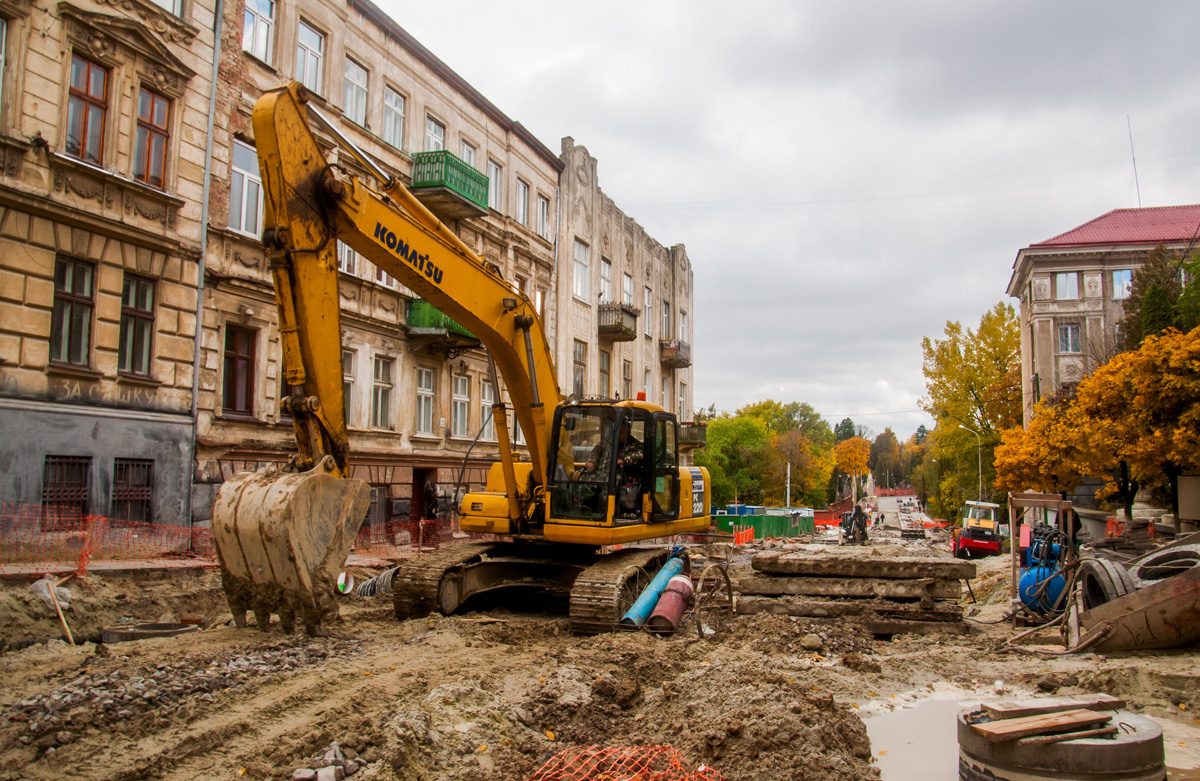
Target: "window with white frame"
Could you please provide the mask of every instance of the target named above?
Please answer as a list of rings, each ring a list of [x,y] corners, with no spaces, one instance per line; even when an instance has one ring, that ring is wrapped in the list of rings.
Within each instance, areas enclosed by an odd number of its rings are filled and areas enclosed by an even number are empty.
[[[688,409],[687,396],[687,387],[685,383],[680,382],[678,388],[678,405],[677,414],[682,422],[684,420],[688,417],[687,413]]]
[[[451,432],[453,437],[469,437],[470,380],[468,375],[454,375],[453,380],[451,418]]]
[[[586,300],[589,293],[590,259],[590,247],[576,238],[574,245],[574,259],[573,292],[574,296]]]
[[[338,270],[351,275],[356,275],[357,259],[357,253],[347,244],[338,239],[337,245]]]
[[[602,258],[600,270],[600,302],[607,304],[612,302],[612,262],[606,258]]]
[[[494,413],[492,407],[495,402],[495,390],[491,381],[481,381],[481,421],[483,421],[481,439],[485,441],[496,441],[496,431],[494,421]]]
[[[353,417],[356,354],[355,350],[342,350],[343,383],[344,423],[349,426]]]
[[[322,76],[325,36],[301,20],[298,27],[295,77],[307,88],[318,94],[322,93],[323,80]]]
[[[672,394],[672,380],[668,375],[662,378],[662,390],[660,404],[666,411],[671,412]]]
[[[433,369],[418,367],[417,371],[416,432],[425,435],[433,435],[434,378]]]
[[[430,115],[427,115],[425,126],[425,142],[424,151],[436,151],[445,149],[445,125]]]
[[[603,397],[609,397],[611,392],[611,352],[602,349],[598,351],[598,384],[597,393]]]
[[[460,145],[460,158],[474,169],[476,158],[476,148],[467,141],[463,140]]]
[[[633,383],[633,369],[632,362],[628,360],[623,360],[622,365],[622,398],[627,399],[632,398],[633,391],[632,381]]]
[[[652,388],[653,376],[652,370],[646,369],[644,372],[644,379],[643,392],[646,397],[646,401],[652,402],[653,400]]]
[[[397,280],[378,266],[376,268],[376,282],[390,289],[396,289],[400,286]]]
[[[686,312],[680,310],[680,320],[678,338],[682,341],[689,341],[688,330],[688,316]]]
[[[154,3],[175,16],[182,16],[182,0],[152,0]]]
[[[670,305],[668,301],[664,299],[662,305],[662,328],[660,336],[661,339],[671,339],[671,322]]]
[[[1058,331],[1059,340],[1058,353],[1081,353],[1081,326],[1077,323],[1059,324]]]
[[[643,310],[644,332],[646,336],[652,336],[653,330],[652,309],[653,311],[653,291],[649,288],[645,288],[644,293],[644,306]]]
[[[1132,278],[1132,270],[1128,269],[1114,270],[1112,274],[1113,300],[1122,300],[1128,298],[1131,292]]]
[[[237,140],[233,143],[229,228],[237,232],[258,238],[262,216],[262,188],[257,156],[253,148]]]
[[[374,360],[371,419],[371,428],[394,430],[394,424],[391,412],[390,402],[393,385],[393,379],[394,359],[376,356]]]
[[[517,445],[525,445],[526,443],[525,436],[519,421],[514,414],[514,426],[513,443]]]
[[[622,303],[630,307],[634,307],[634,280],[632,275],[627,273],[623,273],[622,288]]]
[[[544,238],[548,238],[550,230],[549,223],[549,210],[550,202],[547,197],[539,195],[537,199],[537,231],[538,235]]]
[[[487,166],[488,186],[488,207],[498,211],[502,211],[502,199],[503,183],[502,178],[503,170],[501,165],[489,159]]]
[[[362,126],[366,126],[366,115],[368,91],[368,75],[366,69],[350,58],[345,59],[343,108],[344,114],[352,121]]]
[[[529,198],[530,188],[529,184],[518,178],[516,185],[516,200],[514,217],[518,223],[524,226],[529,226]]]
[[[245,7],[242,49],[261,61],[269,63],[273,39],[274,15],[275,3],[271,0],[246,0]]]
[[[579,340],[573,340],[573,360],[572,393],[578,398],[583,398],[586,387],[588,344]]]
[[[1055,298],[1058,300],[1075,300],[1079,298],[1079,289],[1078,272],[1067,272],[1055,274]]]
[[[397,149],[403,149],[403,134],[405,114],[405,97],[390,87],[385,87],[383,134],[383,140]]]

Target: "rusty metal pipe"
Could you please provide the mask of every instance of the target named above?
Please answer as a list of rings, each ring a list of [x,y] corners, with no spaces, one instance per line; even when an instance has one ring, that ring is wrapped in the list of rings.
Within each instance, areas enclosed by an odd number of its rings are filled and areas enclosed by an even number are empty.
[[[684,575],[675,575],[668,583],[647,623],[650,631],[661,635],[670,634],[676,629],[694,589],[691,577]]]

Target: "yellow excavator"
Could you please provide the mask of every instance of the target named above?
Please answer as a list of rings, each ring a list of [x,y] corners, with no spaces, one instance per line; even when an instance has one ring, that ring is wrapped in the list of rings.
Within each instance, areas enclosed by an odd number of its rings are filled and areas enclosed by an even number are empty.
[[[369,506],[369,486],[350,477],[349,446],[344,418],[336,241],[340,240],[474,334],[486,350],[494,388],[500,373],[528,445],[529,461],[519,460],[509,439],[508,408],[499,398],[492,408],[501,459],[489,468],[485,489],[465,494],[458,509],[462,531],[502,537],[498,542],[464,542],[404,562],[390,574],[394,608],[399,619],[436,611],[449,615],[473,595],[514,586],[569,596],[571,626],[577,633],[607,632],[670,552],[663,546],[606,551],[610,546],[709,530],[710,486],[706,469],[678,465],[678,420],[659,406],[639,400],[564,400],[559,390],[546,336],[534,306],[495,267],[481,259],[407,190],[309,104],[304,88],[296,82],[263,94],[255,106],[253,125],[265,196],[263,241],[277,299],[284,377],[303,392],[283,400],[296,428],[297,451],[285,468],[237,474],[225,482],[215,498],[212,523],[225,591],[237,626],[245,626],[247,609],[254,611],[258,628],[266,629],[274,612],[289,633],[299,618],[310,633],[337,614],[335,583]],[[355,166],[329,163],[309,120],[332,138],[341,161],[349,156]],[[378,190],[347,170],[353,166],[370,171]]]

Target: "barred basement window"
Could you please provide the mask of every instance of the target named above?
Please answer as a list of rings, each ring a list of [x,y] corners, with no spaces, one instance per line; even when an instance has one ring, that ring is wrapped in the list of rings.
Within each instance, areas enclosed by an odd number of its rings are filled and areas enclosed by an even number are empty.
[[[87,513],[90,484],[91,457],[46,455],[45,459],[42,492],[43,530],[50,531],[67,527],[73,522],[77,525]]]
[[[110,515],[113,520],[122,520],[135,523],[149,523],[153,521],[151,506],[151,500],[153,485],[153,461],[146,459],[128,459],[116,458],[114,462],[114,474]]]

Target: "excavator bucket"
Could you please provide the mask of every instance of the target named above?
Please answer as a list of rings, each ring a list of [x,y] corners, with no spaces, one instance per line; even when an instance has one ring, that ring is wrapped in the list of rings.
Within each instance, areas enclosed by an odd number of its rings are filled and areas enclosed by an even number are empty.
[[[272,466],[257,472],[238,473],[223,483],[213,505],[212,530],[221,567],[222,582],[236,626],[245,627],[247,610],[253,610],[259,629],[266,631],[272,612],[279,616],[285,632],[292,633],[298,615],[309,634],[315,633],[321,621],[337,617],[335,583],[369,507],[370,489],[364,481],[339,477],[331,457],[326,456],[316,468],[305,472],[286,472]]]

